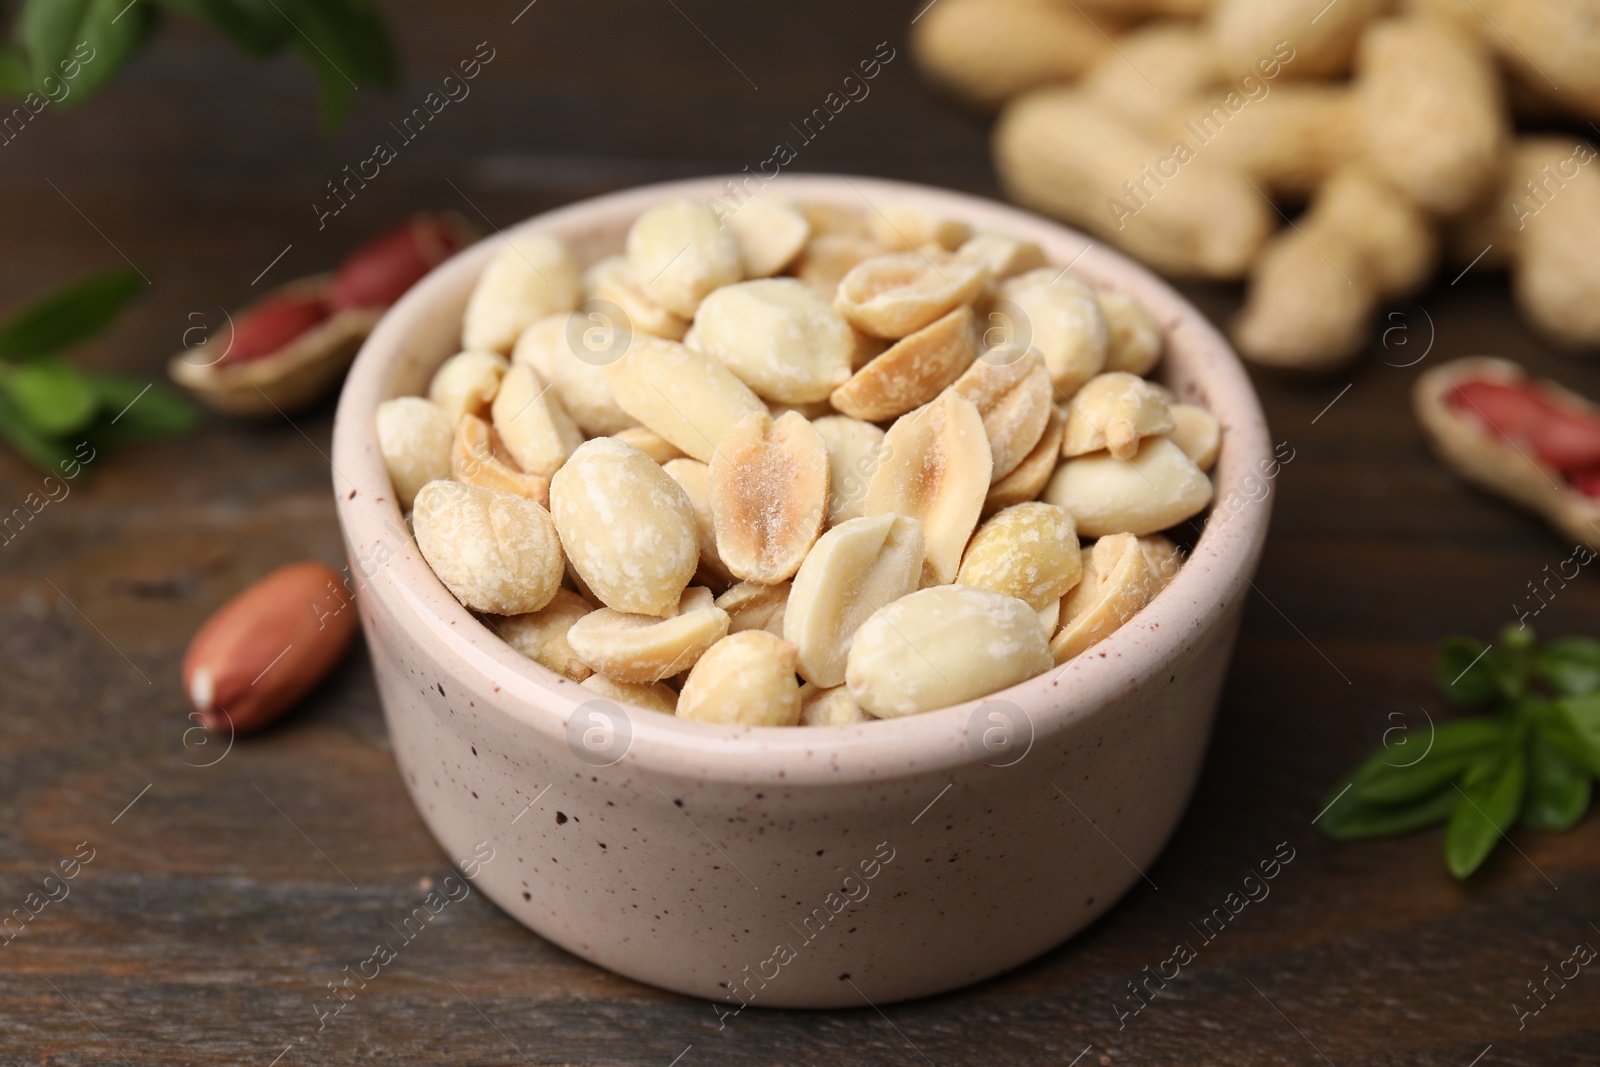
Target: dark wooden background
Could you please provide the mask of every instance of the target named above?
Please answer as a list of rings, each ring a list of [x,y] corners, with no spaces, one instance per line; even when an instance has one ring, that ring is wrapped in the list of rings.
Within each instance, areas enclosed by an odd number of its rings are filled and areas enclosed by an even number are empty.
[[[1400,310],[1393,332],[1352,370],[1312,382],[1256,375],[1275,435],[1296,451],[1279,479],[1275,523],[1197,798],[1151,878],[1086,934],[1011,974],[964,992],[878,1010],[746,1013],[720,1033],[710,1006],[628,983],[549,946],[477,897],[451,908],[321,1033],[325,984],[359,961],[450,867],[413,812],[391,759],[366,656],[357,653],[292,720],[222,757],[193,744],[177,672],[188,635],[220,601],[275,565],[305,556],[342,564],[325,458],[332,402],[291,424],[211,421],[192,439],[97,458],[91,475],[0,551],[0,912],[19,906],[53,865],[87,840],[95,859],[0,955],[0,1064],[818,1064],[1124,1064],[1550,1065],[1600,1062],[1600,975],[1587,970],[1520,1030],[1514,1005],[1579,942],[1600,942],[1600,818],[1563,837],[1521,832],[1464,886],[1445,872],[1437,833],[1377,844],[1330,844],[1312,826],[1328,786],[1392,724],[1389,713],[1440,713],[1429,682],[1430,643],[1449,631],[1487,636],[1513,618],[1513,602],[1572,549],[1538,522],[1462,485],[1431,461],[1406,403],[1418,370],[1461,354],[1498,352],[1600,396],[1600,370],[1550,351],[1517,324],[1502,280],[1479,269]],[[993,194],[984,120],[948,109],[917,81],[903,45],[908,6],[841,1],[759,6],[713,0],[538,0],[513,23],[525,0],[442,4],[390,2],[407,73],[399,92],[359,91],[353,121],[334,137],[316,132],[309,78],[293,63],[249,66],[209,33],[175,22],[103,97],[76,113],[46,112],[0,154],[0,305],[86,270],[130,261],[152,281],[146,296],[86,360],[157,376],[185,330],[273,283],[326,267],[351,245],[411,209],[448,206],[504,224],[574,199],[645,181],[752,166],[883,40],[901,50],[872,88],[801,152],[795,169],[885,175]],[[497,53],[464,102],[452,105],[321,233],[311,204],[481,41]],[[1250,906],[1163,995],[1119,1031],[1113,1002],[1283,841],[1296,852],[1265,901]],[[1548,634],[1596,630],[1597,576],[1584,573],[1533,621]],[[0,453],[0,510],[40,485],[39,473]],[[1236,289],[1191,286],[1190,293],[1221,322],[1238,306]],[[256,289],[251,279],[292,246]]]

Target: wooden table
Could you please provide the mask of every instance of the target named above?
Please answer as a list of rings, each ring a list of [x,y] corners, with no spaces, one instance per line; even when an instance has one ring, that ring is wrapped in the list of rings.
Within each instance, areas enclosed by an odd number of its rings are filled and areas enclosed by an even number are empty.
[[[827,1013],[755,1011],[719,1033],[711,1006],[639,986],[567,956],[476,897],[448,913],[322,1032],[316,1007],[333,981],[449,871],[395,774],[366,656],[358,653],[289,722],[218,757],[191,737],[177,670],[189,633],[223,599],[273,566],[302,556],[341,563],[326,462],[332,403],[290,423],[213,421],[185,441],[111,454],[0,551],[0,908],[18,907],[58,860],[93,851],[69,890],[0,950],[0,1063],[329,1064],[1058,1064],[1558,1065],[1600,1062],[1600,976],[1586,971],[1520,1029],[1514,1005],[1579,942],[1600,942],[1600,818],[1562,836],[1520,832],[1466,885],[1445,873],[1437,834],[1377,844],[1330,844],[1313,829],[1327,787],[1401,715],[1440,712],[1429,682],[1430,643],[1447,632],[1492,635],[1533,580],[1571,550],[1538,522],[1462,485],[1429,458],[1406,401],[1418,370],[1459,354],[1500,352],[1600,396],[1600,371],[1549,352],[1516,322],[1502,281],[1479,268],[1407,306],[1358,367],[1314,382],[1256,375],[1275,433],[1296,455],[1278,479],[1275,524],[1194,805],[1149,879],[1085,934],[1004,978],[924,1002]],[[543,0],[457,5],[388,3],[407,66],[403,90],[358,92],[354,121],[333,138],[316,133],[308,78],[293,64],[247,65],[207,33],[176,21],[103,98],[74,113],[46,112],[0,154],[0,298],[8,303],[84,270],[130,261],[152,281],[146,297],[86,359],[156,376],[191,324],[212,324],[266,285],[325,267],[350,245],[412,208],[443,206],[503,223],[588,195],[648,180],[756,166],[882,40],[900,50],[876,81],[799,154],[796,169],[879,174],[993,193],[982,119],[950,110],[918,84],[904,51],[905,5]],[[312,203],[481,41],[496,51],[465,101],[451,105],[321,232]],[[1295,854],[1262,902],[1250,905],[1154,1002],[1120,1026],[1116,1003],[1280,844]],[[1583,574],[1534,620],[1548,634],[1595,629],[1596,578]],[[19,504],[41,475],[0,455],[0,506]],[[1219,322],[1238,306],[1234,287],[1189,289]]]

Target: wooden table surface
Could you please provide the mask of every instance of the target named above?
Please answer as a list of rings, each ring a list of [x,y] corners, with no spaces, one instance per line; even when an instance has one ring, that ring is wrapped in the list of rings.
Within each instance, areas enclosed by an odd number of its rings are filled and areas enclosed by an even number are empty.
[[[1600,370],[1548,350],[1516,322],[1503,280],[1478,269],[1400,309],[1358,367],[1313,382],[1255,374],[1274,432],[1296,455],[1278,479],[1274,525],[1194,804],[1149,879],[1086,933],[1014,972],[961,993],[873,1010],[751,1013],[719,1033],[711,1006],[630,983],[553,948],[477,896],[455,908],[322,1032],[317,1024],[324,987],[451,869],[414,812],[395,769],[363,650],[283,726],[219,754],[194,744],[177,673],[188,635],[225,597],[278,563],[310,556],[341,565],[327,461],[332,402],[291,423],[211,420],[191,439],[111,454],[0,551],[0,912],[18,907],[59,859],[93,853],[69,889],[0,949],[0,1064],[305,1064],[1058,1064],[1558,1065],[1600,1062],[1600,974],[1585,971],[1521,1026],[1514,1006],[1580,942],[1600,943],[1600,817],[1563,836],[1519,832],[1465,885],[1446,874],[1437,833],[1376,844],[1331,844],[1312,827],[1327,787],[1401,715],[1441,711],[1430,688],[1430,644],[1446,632],[1492,635],[1535,579],[1572,549],[1540,524],[1459,483],[1430,459],[1406,399],[1419,370],[1462,354],[1499,352],[1600,396]],[[0,155],[0,303],[8,304],[79,272],[131,261],[152,285],[87,362],[157,375],[183,334],[272,283],[324,268],[355,242],[413,208],[449,207],[502,224],[586,196],[645,181],[754,166],[882,40],[899,50],[870,90],[800,152],[794,169],[885,175],[993,194],[984,120],[949,109],[918,82],[903,48],[907,6],[836,1],[761,7],[713,0],[506,0],[454,5],[387,3],[407,65],[403,89],[359,91],[353,121],[334,137],[316,132],[309,79],[294,64],[248,65],[208,33],[175,21],[102,98],[73,113],[46,112]],[[313,206],[345,164],[353,163],[480,41],[495,51],[480,77],[320,232]],[[1151,1004],[1120,1027],[1116,1003],[1282,842],[1295,856],[1282,875]],[[1600,591],[1585,573],[1533,620],[1547,634],[1594,630]],[[0,454],[0,505],[7,511],[41,483],[39,473]],[[1237,308],[1236,288],[1188,288],[1220,323]]]

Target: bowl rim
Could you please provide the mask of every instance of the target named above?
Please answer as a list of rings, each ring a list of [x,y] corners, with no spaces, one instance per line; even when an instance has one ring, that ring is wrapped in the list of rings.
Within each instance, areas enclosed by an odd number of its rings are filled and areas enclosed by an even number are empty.
[[[1141,611],[1090,651],[1042,674],[983,698],[899,719],[830,727],[751,727],[698,723],[628,705],[620,725],[630,733],[619,762],[647,774],[790,786],[901,777],[989,762],[992,755],[975,742],[973,731],[993,722],[984,707],[997,700],[1021,709],[1029,748],[1055,733],[1105,714],[1152,673],[1173,663],[1241,600],[1264,545],[1273,496],[1273,446],[1258,399],[1238,356],[1202,313],[1156,275],[1110,248],[1054,221],[995,201],[929,186],[876,178],[815,174],[757,178],[749,172],[645,185],[586,199],[534,216],[462,250],[431,272],[386,313],[361,349],[344,384],[335,417],[331,461],[334,495],[359,598],[375,597],[399,623],[415,625],[414,636],[454,667],[453,680],[482,694],[481,713],[493,710],[545,740],[571,744],[586,721],[573,713],[600,696],[520,655],[453,598],[421,557],[392,493],[373,427],[376,405],[392,396],[393,373],[427,323],[438,324],[437,304],[458,301],[508,235],[544,230],[569,239],[603,224],[622,229],[647,206],[675,198],[728,201],[755,186],[796,200],[843,204],[901,203],[941,211],[975,226],[1039,241],[1048,257],[1096,286],[1121,290],[1138,299],[1163,328],[1163,368],[1178,364],[1192,384],[1186,394],[1201,399],[1223,425],[1222,451],[1212,470],[1213,502],[1193,551],[1174,579]],[[1218,502],[1242,490],[1246,504],[1217,520]],[[387,555],[370,574],[361,561]]]

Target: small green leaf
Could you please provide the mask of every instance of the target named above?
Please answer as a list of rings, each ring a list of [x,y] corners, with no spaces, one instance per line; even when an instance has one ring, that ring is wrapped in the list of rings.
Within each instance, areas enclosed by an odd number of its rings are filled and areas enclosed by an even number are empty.
[[[319,111],[324,128],[331,130],[343,124],[353,93],[361,86],[392,86],[397,79],[398,67],[386,25],[361,0],[278,0],[298,31],[289,42],[311,69],[320,87]]]
[[[49,474],[66,471],[73,458],[71,451],[62,443],[39,434],[28,425],[5,392],[0,389],[0,434],[20,453]]]
[[[1479,642],[1467,637],[1450,637],[1441,642],[1436,655],[1435,676],[1437,686],[1446,701],[1457,707],[1474,708],[1488,704],[1501,691],[1496,676],[1484,662],[1490,655]]]
[[[1586,695],[1600,690],[1600,642],[1584,637],[1565,637],[1549,643],[1536,658],[1534,670],[1537,677],[1564,695]]]
[[[89,275],[64,285],[27,305],[0,326],[0,357],[11,358],[44,355],[59,352],[100,332],[108,326],[122,309],[143,287],[143,280],[133,270],[117,269]]]
[[[0,41],[0,93],[16,98],[24,97],[32,90],[32,80],[26,57],[21,51],[6,43]]]
[[[1535,830],[1562,831],[1570,829],[1583,817],[1590,803],[1591,785],[1588,773],[1565,756],[1562,751],[1538,730],[1530,732],[1528,743],[1528,794],[1522,817],[1523,824]]]
[[[1527,763],[1521,743],[1506,751],[1492,769],[1480,775],[1469,774],[1461,791],[1463,799],[1454,809],[1446,829],[1445,848],[1447,863],[1454,876],[1463,880],[1479,867],[1491,852],[1502,832],[1514,822],[1522,805],[1527,777]]]
[[[1354,773],[1352,795],[1357,799],[1383,804],[1407,801],[1432,794],[1464,773],[1477,753],[1502,744],[1507,732],[1506,722],[1494,719],[1467,719],[1435,727],[1430,737],[1407,738],[1405,745],[1380,748]]]
[[[1449,818],[1461,798],[1455,787],[1451,786],[1432,794],[1397,804],[1383,804],[1360,800],[1348,795],[1336,800],[1329,797],[1330,805],[1318,821],[1318,825],[1325,835],[1338,840],[1351,840],[1404,835],[1439,823]]]
[[[110,373],[91,373],[88,378],[101,403],[103,419],[95,425],[94,436],[101,440],[144,440],[176,436],[189,432],[200,421],[197,409],[177,393],[160,383],[136,376]]]
[[[272,6],[271,0],[158,0],[166,7],[182,12],[208,24],[226,36],[240,49],[257,58],[264,58],[274,54],[283,47],[293,30],[284,15]]]
[[[60,107],[71,107],[93,95],[121,68],[154,24],[155,10],[150,0],[27,0],[18,22],[19,35],[28,52],[34,87]]]
[[[45,361],[21,366],[6,372],[0,382],[25,423],[38,434],[48,437],[56,437],[71,433],[87,425],[99,407],[99,401],[94,389],[81,373],[59,362]]]
[[[1587,767],[1591,773],[1600,774],[1600,693],[1590,695],[1565,697],[1552,703],[1552,714],[1547,718],[1555,722],[1557,729],[1551,736],[1561,732],[1568,735],[1569,744],[1563,747],[1563,751],[1581,766]]]

